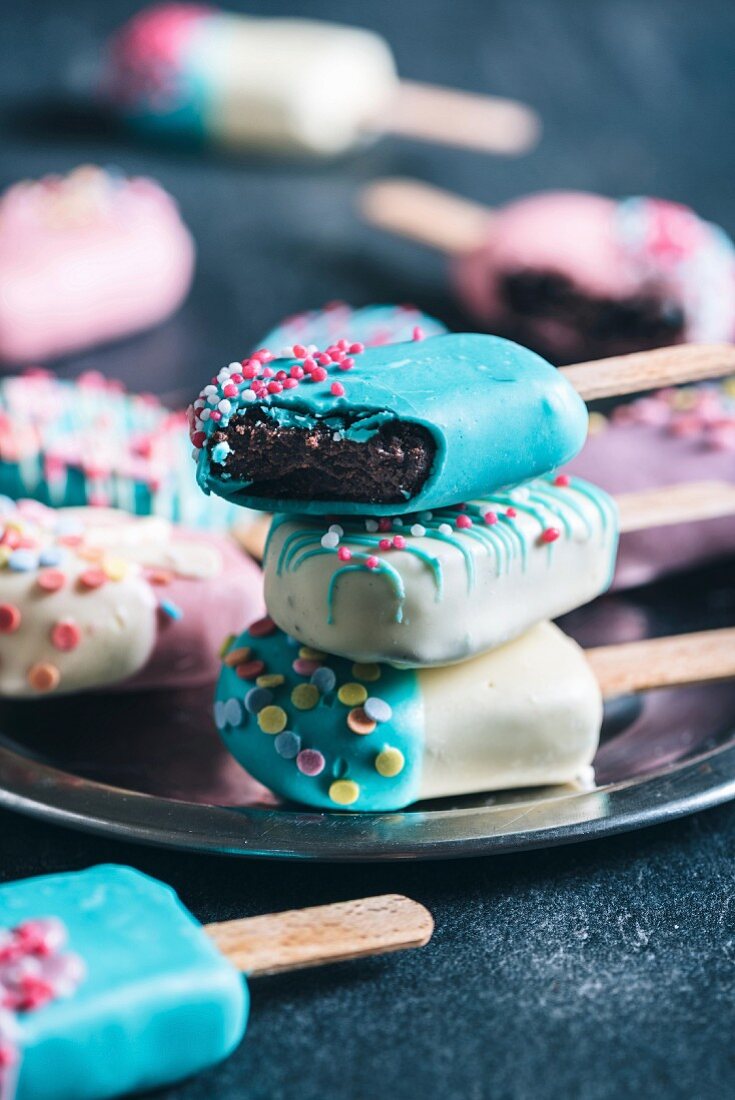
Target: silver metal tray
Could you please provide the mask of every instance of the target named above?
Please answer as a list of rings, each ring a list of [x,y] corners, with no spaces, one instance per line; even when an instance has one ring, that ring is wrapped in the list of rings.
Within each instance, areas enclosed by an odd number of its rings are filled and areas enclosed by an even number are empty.
[[[617,700],[608,708],[596,765],[597,788],[589,791],[560,787],[424,802],[399,813],[363,815],[315,812],[279,802],[242,771],[221,746],[210,720],[211,689],[139,694],[124,693],[0,704],[0,805],[75,828],[168,847],[249,856],[345,861],[459,857],[562,844],[658,823],[735,797],[735,683],[653,693],[643,698]],[[608,599],[571,617],[567,628],[587,644],[638,636],[651,630],[650,613],[620,599]]]

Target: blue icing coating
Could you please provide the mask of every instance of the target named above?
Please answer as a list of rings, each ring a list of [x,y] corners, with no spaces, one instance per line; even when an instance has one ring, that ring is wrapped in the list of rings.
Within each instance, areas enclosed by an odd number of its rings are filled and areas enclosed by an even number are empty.
[[[295,344],[312,345],[322,349],[342,338],[369,346],[379,346],[413,340],[417,327],[425,338],[444,334],[448,330],[441,322],[411,306],[393,305],[375,305],[353,309],[344,303],[335,303],[322,309],[304,312],[287,319],[266,334],[258,346],[270,349],[277,356]]]
[[[22,1060],[16,1100],[101,1100],[135,1091],[152,1089],[190,1076],[227,1057],[242,1039],[246,1027],[249,999],[245,981],[219,952],[170,887],[124,866],[104,865],[86,871],[33,878],[0,887],[0,927],[13,927],[30,918],[53,916],[61,920],[69,932],[68,949],[81,956],[87,970],[84,980],[71,996],[19,1017]]]
[[[285,799],[333,810],[377,811],[394,810],[418,799],[424,742],[424,710],[417,672],[378,664],[361,665],[342,658],[312,654],[316,651],[295,650],[284,633],[274,627],[268,635],[244,633],[231,643],[228,652],[246,646],[250,651],[246,661],[263,661],[266,673],[284,675],[284,683],[272,689],[272,704],[255,716],[243,706],[241,723],[236,726],[221,724],[220,733],[226,747],[252,776]],[[222,706],[233,699],[246,700],[253,684],[238,677],[237,669],[224,663],[216,691],[215,712],[224,717]],[[376,766],[381,753],[395,749],[404,759],[398,775],[382,775]],[[324,694],[313,681],[315,663],[334,672],[335,684]],[[369,696],[382,718],[374,728],[356,700],[367,701]],[[355,732],[349,723],[356,717],[363,732]],[[348,701],[339,699],[341,689]]]
[[[332,366],[322,381],[301,380],[296,386],[273,393],[254,392],[248,379],[236,384],[237,395],[224,400],[223,387],[232,384],[224,370],[216,383],[205,388],[195,406],[204,440],[197,462],[197,480],[206,493],[213,492],[237,504],[269,511],[326,514],[388,515],[447,507],[549,472],[573,458],[584,444],[588,419],[585,405],[570,383],[543,358],[511,342],[497,337],[474,334],[443,335],[423,341],[369,349],[354,358],[354,368],[346,372]],[[297,430],[325,426],[352,442],[366,442],[386,424],[405,423],[420,426],[430,433],[436,448],[430,473],[417,493],[400,503],[379,503],[266,498],[250,492],[252,483],[234,479],[224,467],[213,471],[210,452],[212,435],[253,406],[279,427]],[[300,362],[281,359],[268,365],[270,370],[288,372]],[[345,395],[333,395],[331,387],[335,381],[344,385]]]

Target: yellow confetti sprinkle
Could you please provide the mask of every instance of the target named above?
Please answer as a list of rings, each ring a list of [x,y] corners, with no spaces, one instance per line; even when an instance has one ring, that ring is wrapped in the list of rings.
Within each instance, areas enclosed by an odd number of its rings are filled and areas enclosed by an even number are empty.
[[[608,420],[605,415],[597,411],[593,411],[589,413],[588,424],[588,434],[591,436],[598,435],[608,427]]]
[[[221,646],[219,650],[219,654],[220,660],[224,658],[230,648],[236,637],[234,634],[229,634],[223,641]]]
[[[722,385],[723,392],[729,397],[735,398],[735,376],[725,379]]]
[[[128,563],[122,559],[114,558],[106,559],[103,565],[103,569],[108,578],[113,581],[120,581],[127,575],[129,568]]]
[[[5,545],[0,545],[0,566],[7,564],[12,552],[9,546]]]
[[[301,710],[309,710],[314,708],[320,700],[320,694],[316,685],[309,683],[295,686],[291,694],[291,700],[294,706]]]
[[[403,769],[405,765],[405,758],[403,754],[399,749],[392,747],[388,747],[383,750],[376,756],[375,763],[375,769],[382,777],[391,778],[399,774]]]
[[[303,646],[299,648],[298,654],[300,658],[314,660],[322,660],[326,655],[323,651],[307,646]]]
[[[329,795],[332,801],[340,805],[351,805],[357,800],[360,794],[360,789],[357,783],[351,780],[344,779],[333,782],[330,786],[329,791]]]
[[[277,734],[281,732],[285,729],[287,722],[287,715],[283,708],[274,705],[270,705],[261,709],[258,713],[257,720],[261,730],[266,733],[271,734]]]
[[[280,686],[285,682],[285,677],[281,674],[273,673],[269,674],[267,673],[261,675],[256,678],[256,685],[261,688],[274,688]]]
[[[352,665],[352,673],[355,678],[359,680],[363,680],[367,682],[373,682],[379,680],[381,675],[381,671],[379,665],[372,663],[361,663],[359,662]]]
[[[353,707],[361,706],[368,699],[368,693],[366,688],[361,684],[352,682],[348,682],[340,687],[338,691],[338,700],[346,706]]]

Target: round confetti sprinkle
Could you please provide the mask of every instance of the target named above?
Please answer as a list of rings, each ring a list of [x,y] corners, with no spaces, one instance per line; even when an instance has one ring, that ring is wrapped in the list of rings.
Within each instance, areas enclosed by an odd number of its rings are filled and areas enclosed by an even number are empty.
[[[405,765],[405,758],[403,754],[399,749],[392,747],[387,747],[380,752],[376,757],[375,762],[375,769],[382,777],[391,778],[401,773]]]
[[[320,697],[319,687],[312,683],[300,684],[294,687],[291,693],[291,701],[296,708],[300,710],[311,710],[318,704]]]
[[[223,715],[226,724],[234,727],[241,725],[243,718],[243,713],[241,704],[238,699],[231,697],[224,702]]]
[[[61,678],[59,670],[55,665],[45,662],[41,662],[33,665],[29,670],[27,678],[30,686],[35,690],[39,692],[49,692],[55,689],[60,682]]]
[[[320,666],[320,662],[312,659],[298,658],[293,661],[292,666],[293,670],[299,675],[304,676],[311,676]]]
[[[226,724],[226,721],[224,713],[224,702],[220,700],[215,701],[213,712],[215,724],[218,730],[223,730]]]
[[[276,751],[281,758],[292,760],[298,756],[301,749],[301,739],[299,735],[289,730],[285,730],[277,735],[274,743]]]
[[[326,666],[321,666],[315,670],[311,677],[311,684],[317,687],[318,691],[323,694],[326,694],[333,691],[336,685],[336,674],[332,669]]]
[[[18,572],[26,572],[31,571],[37,568],[39,559],[38,555],[35,551],[21,548],[13,551],[8,560],[8,565],[11,570]]]
[[[311,777],[319,775],[324,769],[326,762],[322,753],[317,750],[305,749],[299,752],[296,758],[296,764],[299,770],[303,774]]]
[[[230,650],[223,655],[223,663],[229,667],[235,667],[247,661],[252,652],[250,647],[239,647]]]
[[[61,570],[50,568],[42,571],[37,578],[37,584],[44,592],[54,592],[59,590],[65,586],[67,578]]]
[[[360,793],[360,789],[357,783],[351,780],[341,779],[334,782],[330,785],[329,794],[331,800],[339,805],[351,805],[355,803],[359,797]]]
[[[276,629],[276,625],[270,617],[267,616],[249,625],[248,632],[252,637],[263,637],[268,636],[274,633]]]
[[[269,705],[273,702],[273,695],[271,691],[266,688],[260,687],[256,687],[247,692],[244,700],[246,709],[251,714],[256,715],[265,707]]]
[[[265,665],[263,661],[259,660],[251,660],[237,665],[235,670],[238,677],[244,680],[255,680],[265,669]]]
[[[338,698],[340,702],[347,706],[354,707],[363,705],[368,697],[366,688],[361,684],[348,682],[340,687],[338,691]]]
[[[79,577],[79,582],[82,587],[91,590],[99,588],[106,583],[108,579],[103,569],[98,568],[91,568],[84,571]]]
[[[376,727],[376,722],[370,718],[362,707],[356,707],[351,710],[347,717],[347,724],[349,729],[354,733],[360,735],[368,735],[374,731]]]
[[[370,718],[376,722],[383,723],[389,721],[392,716],[392,708],[386,701],[378,697],[369,697],[364,706],[365,712]]]
[[[0,604],[0,633],[7,634],[15,632],[19,627],[21,623],[21,612],[14,604]]]
[[[268,705],[259,711],[257,718],[258,723],[262,731],[269,734],[277,734],[281,732],[285,729],[287,722],[287,715],[283,708],[273,705]]]
[[[352,665],[352,675],[358,680],[369,682],[374,682],[380,679],[381,675],[381,670],[379,665],[371,662],[367,663],[357,662]]]
[[[78,625],[71,620],[63,620],[54,624],[51,631],[50,638],[54,647],[61,651],[71,651],[79,645],[82,639],[82,633]]]
[[[322,660],[326,655],[323,651],[307,646],[301,646],[299,650],[299,657],[307,659],[318,660]]]
[[[284,675],[276,673],[266,674],[257,677],[256,683],[259,688],[275,688],[281,686],[285,681]]]
[[[120,581],[126,576],[129,570],[128,563],[121,559],[106,559],[103,566],[104,571],[108,578],[113,581]]]
[[[63,559],[63,555],[60,549],[53,547],[49,547],[43,550],[42,550],[39,556],[39,564],[44,567],[49,567],[59,565]]]

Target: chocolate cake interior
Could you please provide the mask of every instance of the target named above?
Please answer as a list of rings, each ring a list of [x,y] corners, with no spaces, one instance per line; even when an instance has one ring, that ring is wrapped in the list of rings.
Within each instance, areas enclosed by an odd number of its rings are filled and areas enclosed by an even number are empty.
[[[210,452],[219,442],[226,441],[231,449],[225,466],[212,462],[211,469],[215,476],[249,484],[248,494],[272,499],[337,500],[369,504],[403,503],[418,493],[428,477],[436,451],[435,441],[425,428],[409,422],[393,421],[383,425],[365,441],[350,440],[331,423],[307,428],[280,425],[259,407],[232,418],[226,428],[214,432],[209,442]],[[350,429],[346,420],[343,431]]]
[[[592,341],[630,342],[635,349],[648,344],[652,347],[674,343],[682,338],[685,320],[683,312],[676,302],[651,292],[626,299],[595,298],[584,294],[569,280],[558,272],[519,271],[508,273],[502,281],[500,289],[506,308],[522,323],[523,319],[555,319],[569,324]]]

